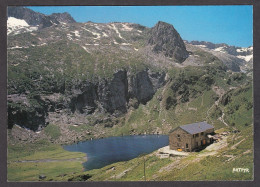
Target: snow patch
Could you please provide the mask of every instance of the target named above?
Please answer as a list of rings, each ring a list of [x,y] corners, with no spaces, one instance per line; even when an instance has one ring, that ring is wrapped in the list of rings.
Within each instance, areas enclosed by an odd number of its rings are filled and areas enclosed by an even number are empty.
[[[9,49],[16,49],[29,48],[27,47],[16,46],[14,47],[6,48]]]
[[[249,62],[253,57],[253,55],[242,56],[240,55],[236,57],[244,60],[247,62]]]
[[[239,49],[236,49],[237,52],[246,52],[247,50],[247,48],[243,48]]]
[[[86,52],[90,53],[85,46],[81,46]]]
[[[223,52],[223,47],[218,47],[220,48],[215,48],[214,51],[221,52],[223,53],[224,51]]]
[[[122,23],[122,27],[124,27],[120,30],[127,31],[132,31],[134,29],[130,27],[129,28],[128,24],[124,23]]]
[[[98,26],[94,27],[99,30],[103,30]]]
[[[91,45],[95,45],[96,46],[100,44],[95,44],[97,43],[93,44],[84,44],[87,46]]]
[[[53,25],[57,25],[57,24],[53,22],[50,20],[50,21]]]
[[[7,21],[7,26],[14,27],[20,26],[21,27],[28,27],[29,26],[27,22],[25,20],[19,19],[13,17],[9,17]]]
[[[97,37],[93,39],[96,39],[94,40],[100,39],[101,35],[101,34],[90,30],[82,27],[83,29],[91,33]]]
[[[113,43],[116,44],[120,44],[114,40]]]
[[[196,45],[196,46],[204,48],[206,48],[206,45]]]
[[[133,44],[127,43],[121,43],[121,45],[131,45]]]
[[[76,37],[80,37],[79,31],[75,30],[75,31],[71,33],[74,33]]]
[[[253,51],[253,47],[252,46],[248,48],[240,48],[235,50],[239,53],[240,52],[249,52],[247,51],[252,52]]]
[[[117,28],[116,28],[115,24],[112,24],[112,27],[118,35],[120,37],[118,38],[124,39],[121,35]]]
[[[72,35],[71,34],[67,34],[67,38],[70,40],[74,40],[72,38]]]
[[[7,33],[8,35],[12,33],[12,34],[17,35],[15,34],[19,34],[23,32],[30,32],[34,31],[38,29],[38,27],[33,27],[29,25],[26,21],[22,19],[18,19],[13,17],[9,17],[7,21]]]
[[[104,32],[102,32],[103,36],[104,37],[108,37],[108,35]]]
[[[37,46],[42,46],[47,45],[47,43],[43,43]]]
[[[134,48],[135,51],[138,51],[140,49]]]

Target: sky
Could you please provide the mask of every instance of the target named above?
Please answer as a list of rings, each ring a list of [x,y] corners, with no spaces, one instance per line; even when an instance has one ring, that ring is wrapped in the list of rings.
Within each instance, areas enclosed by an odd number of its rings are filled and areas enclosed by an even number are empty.
[[[248,47],[253,45],[253,7],[250,5],[232,5],[230,6],[56,6],[26,7],[36,11],[48,15],[56,13],[68,12],[78,22],[85,22],[90,21],[98,23],[119,22],[125,22],[138,23],[148,27],[152,27],[159,21],[163,21],[172,24],[184,40],[193,41],[191,40],[206,41],[217,43],[225,43],[229,45],[244,47]]]

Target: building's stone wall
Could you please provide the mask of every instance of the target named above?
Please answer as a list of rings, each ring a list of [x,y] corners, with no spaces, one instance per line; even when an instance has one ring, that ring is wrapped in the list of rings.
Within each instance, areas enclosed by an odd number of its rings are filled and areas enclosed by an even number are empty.
[[[187,132],[180,128],[177,128],[176,130],[172,132],[169,136],[169,143],[170,149],[176,150],[178,149],[182,149],[184,151],[191,151],[192,147],[191,146],[192,139],[192,135],[188,134]],[[178,136],[179,134],[179,138]],[[187,144],[189,145],[186,145]]]
[[[191,140],[192,150],[193,150],[198,147],[202,146],[204,144],[202,143],[208,144],[210,143],[210,139],[207,136],[207,134],[209,134],[215,131],[213,130],[215,129],[209,129],[203,132],[203,134],[199,133],[198,133],[197,137],[196,134],[192,135],[192,142]],[[204,139],[204,143],[203,141]]]
[[[201,133],[195,134],[194,135],[192,134],[187,133],[187,132],[180,128],[176,128],[169,136],[169,145],[172,150],[182,149],[182,151],[193,151],[194,149],[199,147],[204,144],[208,144],[210,143],[210,139],[207,136],[207,134],[214,132],[214,129],[209,129]]]

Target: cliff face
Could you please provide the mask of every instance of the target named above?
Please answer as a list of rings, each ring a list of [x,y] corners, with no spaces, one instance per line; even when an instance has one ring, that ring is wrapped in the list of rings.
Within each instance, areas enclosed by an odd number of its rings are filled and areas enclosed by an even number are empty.
[[[188,57],[188,53],[187,51],[184,43],[178,32],[175,30],[173,26],[167,23],[159,21],[152,29],[151,32],[151,36],[149,39],[148,44],[153,45],[153,52],[158,53],[162,52],[165,56],[174,58],[177,62],[181,63],[182,62]]]
[[[91,114],[95,112],[100,113],[107,113],[115,115],[119,115],[127,112],[128,108],[132,106],[136,108],[140,103],[144,104],[151,99],[156,91],[165,84],[165,73],[152,72],[148,69],[133,74],[124,70],[120,70],[114,74],[112,79],[105,79],[103,78],[96,82],[87,82],[84,84],[80,85],[80,89],[68,90],[66,94],[56,93],[49,95],[38,95],[34,98],[34,102],[37,102],[37,105],[31,105],[25,95],[9,95],[8,99],[9,103],[8,113],[11,120],[9,120],[9,129],[15,124],[34,130],[38,130],[49,124],[48,116],[48,112],[57,112],[60,110],[67,111],[67,113],[75,113],[75,112],[86,115]],[[136,100],[136,103],[132,103],[131,100]],[[23,105],[14,105],[18,102]]]
[[[75,95],[71,100],[70,105],[72,112],[79,111],[77,112],[83,113],[90,114],[97,110],[101,112],[107,112],[111,113],[111,114],[115,112],[120,113],[125,113],[130,105],[129,100],[136,99],[138,103],[144,104],[152,98],[157,89],[163,86],[165,82],[165,74],[153,73],[147,69],[136,74],[132,75],[125,70],[120,70],[114,74],[112,80],[102,79],[97,83],[88,83],[83,89],[79,91],[79,94]]]
[[[42,100],[38,94],[38,96],[34,96],[34,98],[27,98],[27,96],[23,94],[22,95],[18,94],[8,95],[8,128],[12,128],[14,124],[33,130],[41,129],[42,128],[48,124],[48,118],[47,120],[48,114],[48,107],[47,103]],[[35,102],[29,102],[33,100]]]

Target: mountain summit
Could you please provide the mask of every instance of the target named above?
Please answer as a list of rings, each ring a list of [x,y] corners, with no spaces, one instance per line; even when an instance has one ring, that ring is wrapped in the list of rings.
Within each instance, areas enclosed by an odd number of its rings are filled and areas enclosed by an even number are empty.
[[[161,21],[160,21],[152,28],[151,32],[151,36],[148,41],[149,45],[153,45],[153,52],[158,53],[162,52],[165,56],[169,57],[173,57],[176,60],[181,63],[182,62],[188,57],[188,53],[186,49],[185,45],[182,39],[179,34],[172,25]]]
[[[46,15],[36,12],[24,7],[8,7],[8,17],[13,17],[17,19],[21,19],[26,21],[30,26],[38,26],[39,28],[40,29],[52,26],[53,25],[62,23],[72,23],[76,22],[71,16],[70,14],[66,13],[55,13],[50,15]]]

